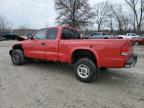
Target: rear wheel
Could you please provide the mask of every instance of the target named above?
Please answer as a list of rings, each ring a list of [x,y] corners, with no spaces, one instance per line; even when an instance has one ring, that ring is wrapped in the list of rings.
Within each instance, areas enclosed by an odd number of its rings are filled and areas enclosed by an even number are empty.
[[[76,78],[81,81],[84,82],[92,82],[94,79],[96,75],[96,66],[92,60],[85,58],[81,58],[83,59],[78,60],[74,66],[74,70]]]
[[[13,50],[11,54],[11,58],[14,65],[21,65],[25,63],[25,58],[23,53],[22,50],[15,49],[17,50]]]

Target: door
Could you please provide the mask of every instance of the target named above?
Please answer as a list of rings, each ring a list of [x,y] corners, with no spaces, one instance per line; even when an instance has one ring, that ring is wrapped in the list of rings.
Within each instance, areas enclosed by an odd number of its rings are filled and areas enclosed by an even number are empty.
[[[57,61],[58,57],[58,53],[59,39],[57,39],[58,29],[56,28],[48,28],[46,38],[46,47],[45,54],[46,60],[51,61]]]
[[[26,41],[24,46],[27,48],[25,48],[26,50],[26,56],[32,58],[41,59],[45,59],[45,54],[46,42],[45,44],[46,40],[45,40],[47,29],[44,29],[40,30],[33,35],[33,39],[32,40],[28,40],[27,43]]]

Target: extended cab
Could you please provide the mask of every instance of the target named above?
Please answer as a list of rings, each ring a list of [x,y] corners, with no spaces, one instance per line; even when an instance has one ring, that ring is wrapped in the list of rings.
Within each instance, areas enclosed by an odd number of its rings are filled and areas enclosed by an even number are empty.
[[[22,40],[24,41],[19,41],[15,44],[13,46],[9,53],[11,57],[13,64],[18,65],[24,64],[26,60],[30,58],[43,60],[74,64],[74,72],[78,80],[85,82],[91,82],[95,78],[97,71],[101,69],[114,68],[118,68],[131,67],[135,65],[138,58],[134,55],[133,51],[133,47],[131,43],[132,42],[128,40],[118,39],[107,39],[109,40],[101,39],[81,39],[79,32],[76,31],[68,27],[58,26],[59,27],[55,27],[42,29],[38,31],[34,34],[32,35],[28,35],[28,39]]]

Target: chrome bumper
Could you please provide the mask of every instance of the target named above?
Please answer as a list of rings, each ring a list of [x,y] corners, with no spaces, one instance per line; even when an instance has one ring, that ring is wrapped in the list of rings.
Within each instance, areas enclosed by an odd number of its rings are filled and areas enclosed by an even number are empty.
[[[126,61],[125,68],[129,68],[134,67],[137,62],[137,56],[136,55],[132,56],[127,62]]]

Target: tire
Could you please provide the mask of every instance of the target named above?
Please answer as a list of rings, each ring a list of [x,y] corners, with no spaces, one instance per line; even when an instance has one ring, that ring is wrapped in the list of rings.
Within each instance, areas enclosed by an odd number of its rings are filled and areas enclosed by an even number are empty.
[[[11,54],[11,58],[14,65],[21,65],[25,63],[25,59],[24,55],[22,51],[17,49],[18,50],[13,50]]]
[[[91,82],[95,79],[96,73],[96,69],[97,71],[96,66],[92,60],[85,58],[81,58],[83,59],[80,59],[75,63],[74,68],[74,72],[76,77],[79,81],[86,82]]]

